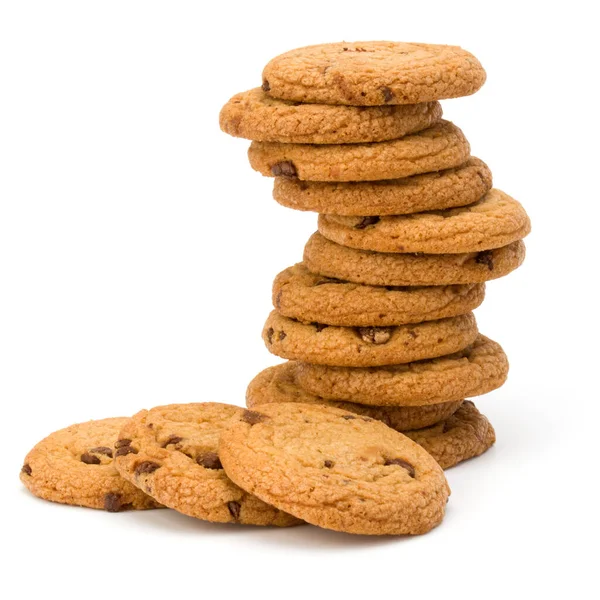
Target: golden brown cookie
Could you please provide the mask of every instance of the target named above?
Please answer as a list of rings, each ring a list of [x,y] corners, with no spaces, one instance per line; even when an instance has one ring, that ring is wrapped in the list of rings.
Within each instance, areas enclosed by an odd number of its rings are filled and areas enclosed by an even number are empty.
[[[472,313],[434,321],[388,327],[347,327],[329,326],[317,323],[303,323],[283,316],[274,311],[268,317],[263,330],[263,339],[269,351],[279,357],[324,365],[355,367],[393,365],[446,355],[461,350],[473,342],[478,334],[476,321]]]
[[[465,314],[480,306],[485,294],[485,284],[419,287],[369,286],[324,277],[310,272],[301,262],[279,273],[273,283],[273,305],[281,315],[305,322],[316,322],[321,324],[343,326],[389,326],[435,320]]]
[[[157,508],[161,505],[120,476],[114,464],[114,444],[117,439],[120,428],[127,422],[128,418],[109,418],[76,424],[53,433],[37,444],[26,456],[20,475],[21,481],[35,496],[58,503],[106,510],[110,512],[117,512],[130,509],[144,509]]]
[[[455,413],[444,421],[427,428],[405,432],[406,435],[416,442],[431,454],[442,468],[446,469],[466,460],[480,455],[490,448],[496,441],[495,431],[487,418],[478,411],[473,402],[465,401]]]
[[[426,428],[448,418],[461,406],[462,400],[422,406],[384,406],[380,407],[333,400],[326,400],[303,389],[299,384],[296,377],[298,363],[291,361],[263,370],[249,384],[246,395],[246,405],[253,410],[263,404],[287,402],[297,402],[330,406],[382,421],[391,428],[403,432],[410,430]]]
[[[212,522],[286,526],[299,524],[297,519],[265,503],[235,485],[224,472],[219,457],[219,436],[230,420],[239,418],[245,411],[240,407],[217,403],[192,403],[161,406],[148,410],[142,410],[126,423],[121,430],[115,453],[117,468],[123,477],[165,505],[187,515]]]
[[[455,354],[435,359],[377,368],[358,368],[336,367],[304,363],[300,364],[296,374],[297,380],[304,389],[329,400],[341,400],[378,406],[418,406],[458,400],[483,394],[498,388],[505,382],[508,372],[508,360],[500,345],[480,334],[471,346]]]
[[[319,104],[307,104],[276,99],[268,95],[260,87],[233,96],[220,112],[220,125],[222,130],[231,135],[257,141],[268,142],[328,144],[379,142],[398,138],[427,128],[439,121],[443,110],[438,102],[393,106],[363,107]]]
[[[232,421],[220,438],[220,456],[226,472],[231,479],[249,492],[289,513],[320,527],[357,534],[419,534],[427,532],[441,522],[450,491],[442,470],[431,456],[408,438],[379,421],[330,407],[297,403],[262,405],[259,411],[248,411]]]
[[[499,248],[526,237],[530,231],[530,219],[520,203],[500,190],[493,189],[480,200],[470,205],[457,208],[406,215],[353,217],[332,215],[320,215],[318,222],[319,232],[329,240],[348,247],[387,253],[408,253],[449,254],[476,252]]]
[[[309,46],[289,51],[272,59],[263,70],[263,89],[275,97],[294,101],[357,105],[405,104],[471,95],[485,83],[486,74],[478,60],[470,53],[457,46],[381,41],[365,41],[361,42],[342,42]]]
[[[286,144],[271,142],[252,142],[248,154],[251,166],[265,176],[281,176],[313,181],[368,181],[400,178],[459,166],[469,158],[470,147],[461,130],[450,122],[442,120],[428,129],[394,140],[369,144],[334,144],[326,145],[304,144]]]
[[[328,277],[374,286],[423,286],[468,284],[484,282],[502,277],[519,267],[525,259],[525,244],[520,240],[500,248],[478,252],[458,254],[413,254],[383,253],[353,249],[328,240],[316,232],[309,240],[304,251],[304,264],[310,271]]]
[[[449,208],[471,204],[485,195],[492,187],[492,175],[486,164],[481,160],[471,157],[464,164],[454,168],[397,179],[368,182],[323,182],[303,181],[286,177],[275,177],[273,196],[283,206],[298,210],[349,216],[380,215],[396,215]]]

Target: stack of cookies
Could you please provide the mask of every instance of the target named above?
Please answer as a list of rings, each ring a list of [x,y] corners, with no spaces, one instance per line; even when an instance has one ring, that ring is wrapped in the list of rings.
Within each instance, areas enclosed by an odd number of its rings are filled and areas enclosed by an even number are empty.
[[[333,43],[298,49],[274,58],[264,69],[262,87],[235,96],[221,109],[220,128],[232,135],[253,140],[249,150],[250,165],[265,176],[275,176],[274,197],[282,205],[299,210],[319,212],[318,231],[308,240],[302,261],[276,276],[273,289],[274,310],[268,318],[262,335],[269,351],[289,362],[264,370],[248,387],[247,404],[252,408],[269,403],[296,402],[334,406],[380,420],[423,445],[444,469],[486,451],[496,440],[492,426],[468,398],[486,393],[504,384],[509,364],[500,344],[480,334],[472,311],[483,302],[486,281],[502,277],[518,267],[526,256],[522,239],[530,232],[529,218],[519,202],[492,186],[491,172],[483,161],[470,155],[470,145],[460,129],[443,118],[439,100],[473,94],[485,82],[485,72],[474,56],[458,47],[386,42]]]

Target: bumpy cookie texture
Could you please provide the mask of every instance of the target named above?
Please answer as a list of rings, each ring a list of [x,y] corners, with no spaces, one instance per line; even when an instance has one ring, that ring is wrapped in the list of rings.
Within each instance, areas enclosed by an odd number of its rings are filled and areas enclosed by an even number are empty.
[[[37,444],[26,456],[20,475],[21,480],[33,494],[43,499],[59,503],[106,510],[110,512],[118,512],[130,509],[144,509],[157,508],[161,505],[120,476],[114,464],[114,445],[121,427],[127,422],[128,418],[110,418],[77,424],[55,432]]]
[[[236,483],[265,501],[320,527],[357,534],[419,534],[427,532],[441,522],[450,491],[442,470],[430,455],[408,438],[379,421],[334,408],[300,403],[267,404],[233,421],[221,436],[220,449],[221,459],[226,472]]]
[[[141,411],[125,424],[120,433],[115,452],[117,468],[123,477],[167,506],[190,516],[213,522],[285,526],[299,524],[298,520],[237,487],[227,476],[222,467],[219,455],[219,436],[229,421],[244,414],[244,410],[238,407],[220,403],[191,403],[169,405]]]
[[[369,144],[338,144],[326,145],[304,144],[286,144],[270,142],[252,142],[248,154],[251,166],[265,176],[281,176],[311,181],[368,181],[400,178],[422,173],[457,167],[469,158],[470,146],[461,130],[450,122],[443,120],[427,129],[395,140]]]
[[[381,407],[365,405],[342,401],[326,400],[303,389],[299,384],[296,377],[298,364],[292,361],[263,370],[249,384],[246,395],[247,406],[252,409],[264,404],[287,402],[296,402],[329,406],[372,418],[382,421],[390,427],[398,431],[404,432],[408,430],[421,429],[435,424],[451,416],[462,404],[461,400],[430,405],[409,407],[393,406]]]
[[[375,217],[354,217],[330,215],[320,215],[318,220],[319,232],[328,239],[342,245],[360,249],[380,252],[403,253],[419,252],[433,254],[478,252],[502,247],[525,237],[530,231],[530,220],[520,203],[500,190],[493,189],[477,202],[463,207],[406,215]]]
[[[283,316],[273,311],[267,320],[263,332],[263,339],[270,352],[283,358],[304,361],[317,364],[353,367],[392,365],[441,356],[458,351],[473,343],[478,334],[476,321],[472,313],[444,319],[414,324],[386,327],[347,327],[329,326],[318,323],[303,323]]]
[[[300,262],[277,275],[273,287],[273,304],[277,311],[284,316],[302,321],[341,326],[389,326],[435,320],[465,314],[479,306],[484,298],[486,284],[417,287],[370,286],[324,277],[311,272]]]
[[[284,177],[275,177],[273,196],[283,206],[298,210],[348,216],[381,215],[396,215],[449,208],[471,204],[485,195],[492,188],[492,174],[483,161],[473,157],[459,167],[397,179],[368,182],[343,182],[339,183],[303,181]]]
[[[375,286],[422,286],[466,284],[479,283],[503,277],[517,268],[523,263],[525,256],[525,244],[520,240],[500,248],[478,252],[454,254],[432,254],[384,253],[354,249],[336,243],[326,239],[320,233],[315,233],[309,240],[304,251],[304,264],[310,271],[328,277]]]
[[[309,46],[287,52],[272,59],[263,70],[263,89],[273,96],[294,101],[357,105],[407,104],[471,95],[485,83],[486,74],[478,60],[470,53],[457,46],[381,41],[362,42],[342,42]]]
[[[441,105],[436,102],[397,106],[366,107],[307,104],[275,99],[259,88],[234,95],[220,112],[220,125],[222,130],[231,135],[257,141],[270,142],[327,144],[376,142],[399,138],[427,128],[440,120],[442,113]]]
[[[496,441],[495,431],[485,416],[480,413],[472,402],[466,400],[455,413],[444,421],[427,428],[404,433],[420,445],[431,454],[442,468],[446,469],[466,460],[480,455],[490,448]]]
[[[454,354],[436,359],[378,368],[345,368],[304,363],[300,364],[296,373],[297,380],[304,389],[329,400],[341,400],[377,406],[419,406],[453,401],[486,393],[498,388],[506,381],[509,366],[507,358],[500,345],[480,334],[475,342],[467,348]]]

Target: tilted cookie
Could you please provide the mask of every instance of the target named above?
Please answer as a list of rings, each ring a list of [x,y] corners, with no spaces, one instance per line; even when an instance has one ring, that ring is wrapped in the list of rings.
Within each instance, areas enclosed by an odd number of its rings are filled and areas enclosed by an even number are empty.
[[[380,407],[335,400],[326,400],[303,389],[299,384],[296,377],[298,363],[291,361],[263,370],[249,384],[246,394],[246,403],[249,408],[253,409],[263,404],[287,402],[297,402],[330,406],[382,421],[390,427],[398,431],[404,432],[428,427],[448,418],[461,406],[462,400],[422,406],[384,406]]]
[[[120,428],[127,422],[128,418],[109,418],[76,424],[53,433],[37,444],[26,456],[19,478],[33,494],[43,499],[59,503],[117,512],[132,509],[147,509],[161,507],[157,502],[120,476],[114,464],[114,444],[117,439]]]
[[[269,142],[326,144],[378,142],[398,138],[425,129],[440,120],[442,113],[441,105],[437,102],[392,106],[364,107],[318,104],[307,104],[276,99],[268,95],[260,87],[233,96],[220,112],[220,129],[231,135],[257,141]]]
[[[455,413],[444,421],[430,427],[418,430],[405,432],[406,435],[416,442],[431,454],[444,470],[461,462],[480,455],[490,448],[496,441],[495,431],[486,417],[480,413],[472,402],[466,400]]]
[[[304,181],[287,177],[275,177],[273,196],[277,202],[284,206],[298,210],[349,216],[380,215],[396,215],[449,208],[471,204],[485,195],[492,188],[492,175],[487,165],[477,158],[470,157],[464,164],[454,168],[397,179],[360,182],[330,182]]]
[[[465,314],[478,307],[484,299],[485,284],[474,284],[447,286],[408,287],[382,286],[368,286],[325,277],[310,272],[303,264],[299,263],[277,274],[273,286],[273,305],[281,315],[302,321],[341,326],[389,326],[435,320]]]
[[[471,95],[485,83],[486,74],[478,60],[470,53],[457,46],[381,41],[360,42],[342,42],[309,46],[289,51],[272,59],[263,70],[263,89],[275,97],[296,101],[357,105],[405,104]]]
[[[263,339],[269,351],[279,357],[324,365],[355,367],[393,365],[446,355],[463,349],[474,341],[478,334],[476,321],[472,313],[435,321],[387,327],[346,327],[330,326],[318,323],[303,323],[283,316],[274,311],[268,317],[263,330]]]
[[[419,406],[454,401],[483,394],[498,388],[505,382],[509,367],[507,358],[500,345],[480,334],[475,342],[467,348],[454,354],[435,359],[377,368],[345,368],[303,363],[298,366],[296,377],[301,387],[314,394],[330,400],[341,400],[377,406]]]
[[[470,147],[461,130],[450,122],[442,120],[428,129],[394,140],[368,144],[337,144],[325,145],[303,144],[286,144],[271,142],[251,142],[248,154],[251,166],[265,176],[282,176],[312,181],[368,181],[400,178],[459,166],[469,158]]]
[[[480,200],[470,205],[462,207],[407,215],[354,217],[330,215],[320,215],[318,221],[319,232],[328,239],[342,245],[358,249],[389,253],[412,253],[419,252],[433,254],[478,252],[502,247],[526,237],[530,231],[530,221],[521,204],[500,190],[493,189]]]
[[[513,271],[523,263],[525,256],[525,244],[520,240],[500,248],[478,252],[455,254],[414,254],[384,253],[360,250],[341,245],[326,239],[320,233],[314,233],[305,247],[303,261],[308,270],[324,276],[374,286],[423,286],[469,284],[484,282],[502,277]]]
[[[286,526],[299,524],[297,519],[265,503],[235,485],[224,472],[219,457],[219,437],[229,420],[238,418],[245,413],[243,408],[219,403],[192,403],[161,406],[139,412],[122,427],[115,454],[117,468],[123,477],[165,505],[187,515],[212,522]]]
[[[408,438],[379,421],[330,407],[298,403],[264,404],[259,411],[249,411],[232,422],[221,436],[220,453],[223,465],[230,478],[249,492],[289,513],[320,527],[357,534],[419,534],[427,532],[441,522],[450,490],[440,467],[430,455]]]

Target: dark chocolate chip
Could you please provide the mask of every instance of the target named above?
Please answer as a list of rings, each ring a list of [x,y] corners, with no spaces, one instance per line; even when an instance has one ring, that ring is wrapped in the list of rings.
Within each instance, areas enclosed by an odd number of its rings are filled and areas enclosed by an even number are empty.
[[[269,92],[271,88],[269,83],[268,80],[264,80],[261,87],[264,92]]]
[[[137,454],[138,450],[130,446],[122,446],[117,449],[115,453],[115,457],[125,456],[126,455],[131,453],[133,454]]]
[[[179,436],[175,435],[171,435],[162,445],[163,448],[166,448],[168,445],[173,444],[177,444],[182,441],[183,438]]]
[[[113,452],[111,448],[101,446],[103,447],[95,447],[90,449],[88,453],[102,454],[107,456],[111,458],[113,457]]]
[[[280,331],[278,335],[278,339],[279,341],[283,341],[287,336],[287,335],[284,331]]]
[[[91,454],[87,453],[83,453],[80,458],[81,462],[86,463],[84,464],[96,465],[101,464],[101,462],[100,458]]]
[[[136,467],[134,473],[136,478],[143,474],[150,474],[157,470],[161,465],[153,461],[144,461],[139,463]]]
[[[245,410],[241,417],[241,420],[251,425],[253,425],[265,421],[268,417],[260,412],[249,410]]]
[[[122,447],[129,446],[132,442],[132,440],[130,439],[119,439],[115,444],[115,448],[117,448],[117,449]]]
[[[394,97],[394,93],[393,92],[389,87],[385,86],[381,88],[383,95],[384,102],[387,103],[391,101]]]
[[[271,166],[271,171],[274,176],[280,176],[293,179],[297,178],[297,171],[293,162],[291,161],[282,161]]]
[[[379,216],[366,216],[361,219],[358,223],[354,225],[354,228],[360,230],[364,229],[369,226],[377,223],[381,220]]]
[[[413,478],[415,477],[415,470],[413,466],[409,463],[401,459],[398,458],[394,459],[386,459],[384,463],[385,466],[393,465],[397,465],[407,470],[408,474]]]
[[[317,333],[319,333],[321,332],[329,326],[324,324],[318,323],[312,323],[312,325],[314,325],[316,329]]]
[[[413,329],[408,329],[407,332],[413,339],[416,339],[418,336],[417,332]]]
[[[280,309],[281,307],[281,299],[283,292],[283,290],[280,290],[277,294],[275,298],[275,303],[274,301],[275,308]]]
[[[328,468],[332,468],[334,465],[333,461],[329,460],[325,460],[323,464],[324,467]]]
[[[479,252],[475,260],[476,263],[486,265],[491,272],[494,268],[493,257],[491,250],[487,250],[485,251]]]
[[[107,493],[104,498],[104,509],[110,512],[118,512],[124,509],[126,505],[122,505],[121,500],[121,495],[114,493]]]
[[[274,334],[274,330],[273,328],[269,328],[266,333],[268,343],[271,344],[272,344],[272,339]]]
[[[377,345],[384,344],[390,340],[392,333],[392,327],[359,327],[357,329],[358,333],[363,341]]]
[[[218,470],[223,468],[219,458],[218,454],[214,452],[208,452],[197,457],[196,462],[201,466],[208,469]]]
[[[31,476],[32,474],[32,469],[30,465],[26,463],[22,466],[21,473]]]
[[[232,517],[236,520],[238,520],[240,514],[241,506],[239,502],[231,501],[232,502],[228,502],[227,506],[230,513]]]

